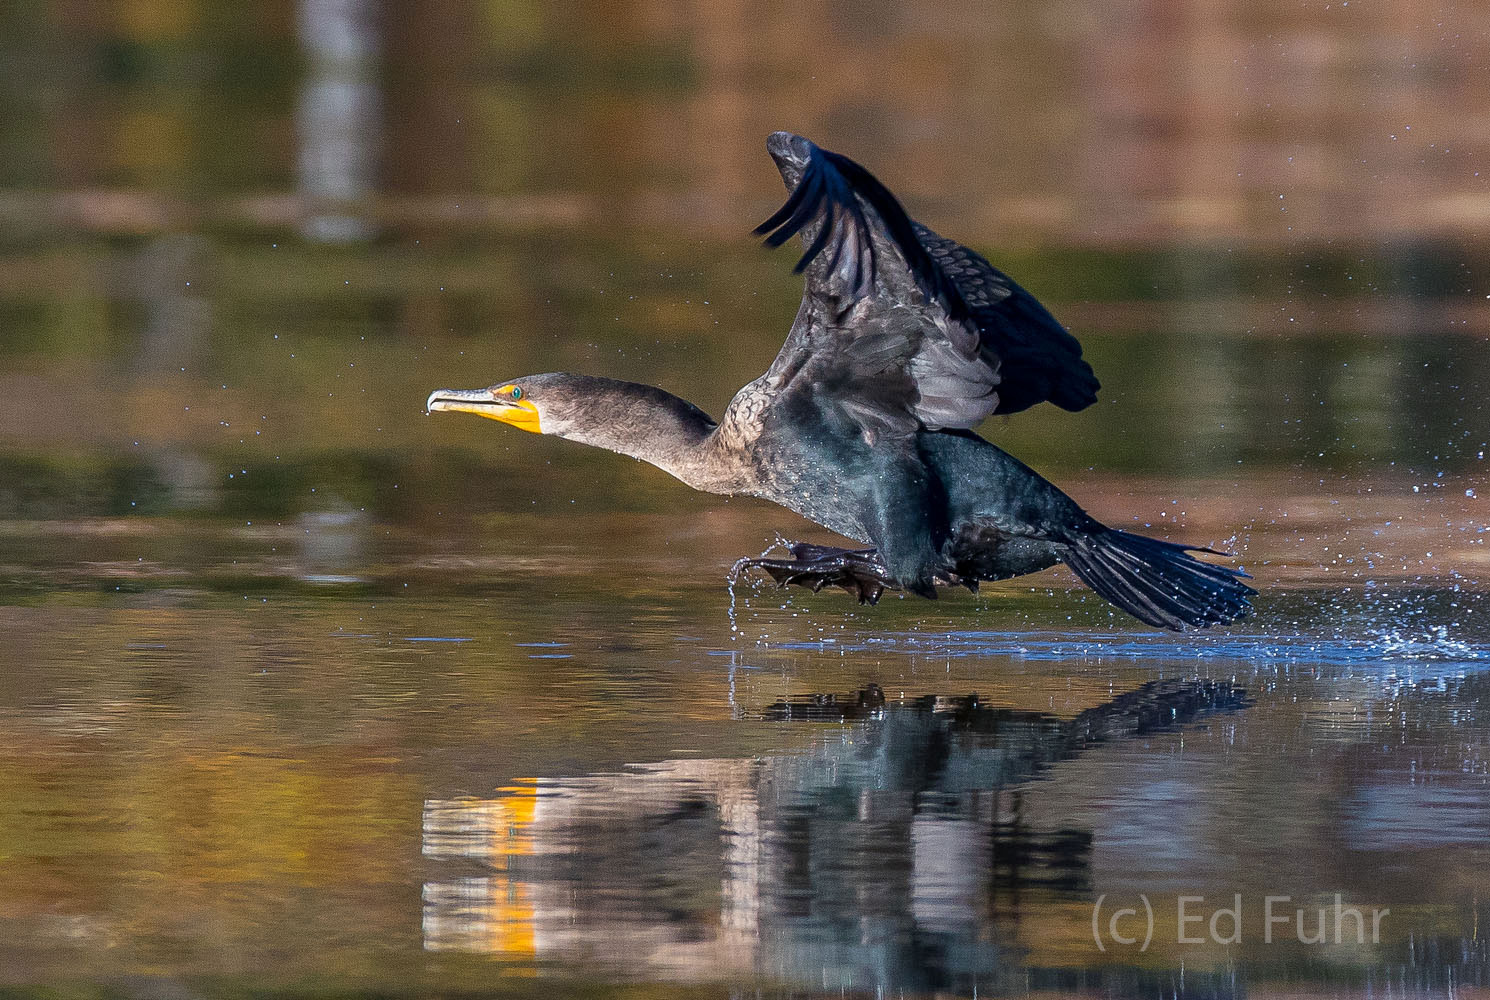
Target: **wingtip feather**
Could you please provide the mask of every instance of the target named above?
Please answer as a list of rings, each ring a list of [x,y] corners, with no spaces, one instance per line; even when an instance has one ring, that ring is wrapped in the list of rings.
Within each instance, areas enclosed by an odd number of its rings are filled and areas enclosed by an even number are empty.
[[[874,212],[904,259],[911,274],[926,296],[939,301],[954,318],[965,319],[971,314],[956,284],[926,251],[917,237],[911,220],[894,195],[863,166],[849,158],[809,143],[809,157],[798,183],[780,209],[754,230],[769,248],[778,248],[817,217],[822,219],[824,227],[799,260],[793,271],[801,273],[826,250],[836,234],[833,262],[835,271],[849,240],[862,240],[864,255],[855,255],[855,280],[849,295],[860,297],[874,281],[878,262],[864,205]]]

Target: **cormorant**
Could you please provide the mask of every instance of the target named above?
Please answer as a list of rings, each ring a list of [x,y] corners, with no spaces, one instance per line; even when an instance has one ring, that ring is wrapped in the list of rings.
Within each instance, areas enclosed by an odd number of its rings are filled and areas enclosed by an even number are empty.
[[[622,453],[654,464],[696,490],[769,499],[869,548],[846,549],[795,542],[791,559],[742,558],[734,569],[763,568],[783,585],[839,586],[871,604],[889,587],[935,598],[937,585],[967,586],[1032,573],[1064,561],[1093,590],[1147,624],[1178,630],[1231,622],[1250,611],[1244,573],[1190,555],[1209,551],[1104,527],[1046,479],[972,431],[989,414],[1018,412],[1046,400],[1073,412],[1093,403],[1099,386],[1076,341],[1030,294],[974,252],[910,219],[892,193],[859,164],[790,133],[776,132],[766,145],[791,193],[783,207],[757,230],[773,248],[799,233],[807,247],[795,270],[805,274],[805,294],[786,342],[768,372],[738,391],[718,423],[692,404],[658,388],[593,376],[555,373],[514,378],[477,390],[436,390],[427,399],[427,410],[467,412]]]

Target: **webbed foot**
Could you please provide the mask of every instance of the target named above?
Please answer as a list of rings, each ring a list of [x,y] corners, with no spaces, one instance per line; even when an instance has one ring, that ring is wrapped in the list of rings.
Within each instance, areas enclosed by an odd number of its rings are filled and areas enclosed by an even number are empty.
[[[787,543],[793,559],[775,559],[760,557],[745,557],[736,562],[730,573],[731,582],[744,570],[753,568],[764,569],[780,586],[799,585],[816,592],[830,585],[839,587],[851,594],[862,604],[876,604],[886,589],[895,589],[899,586],[891,576],[875,549],[850,550],[801,542]]]

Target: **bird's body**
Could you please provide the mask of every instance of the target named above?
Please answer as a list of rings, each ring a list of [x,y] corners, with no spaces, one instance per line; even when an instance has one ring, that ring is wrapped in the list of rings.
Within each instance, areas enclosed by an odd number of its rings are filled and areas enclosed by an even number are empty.
[[[856,550],[794,544],[791,559],[749,559],[736,565],[762,567],[783,584],[838,585],[873,603],[888,586],[934,598],[937,586],[1010,578],[1065,562],[1096,591],[1148,623],[1179,629],[1231,621],[1247,612],[1250,591],[1232,569],[1196,560],[1183,546],[1107,529],[1051,483],[971,430],[989,414],[1017,412],[1046,400],[1075,411],[1093,403],[1098,385],[1075,339],[1030,295],[980,256],[910,220],[893,196],[858,164],[783,132],[767,143],[793,196],[762,228],[772,246],[799,232],[808,248],[797,268],[807,274],[804,298],[786,342],[767,372],[738,392],[717,423],[695,406],[660,389],[596,377],[559,374],[531,376],[479,390],[438,390],[430,396],[429,409],[465,410],[650,461],[696,490],[768,499],[868,548]]]

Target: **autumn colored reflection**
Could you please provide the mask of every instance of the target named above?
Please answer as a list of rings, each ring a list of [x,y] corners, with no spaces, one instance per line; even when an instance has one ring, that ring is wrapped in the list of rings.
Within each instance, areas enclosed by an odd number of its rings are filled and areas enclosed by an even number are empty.
[[[1490,8],[1357,2],[905,4],[295,0],[94,4],[45,1],[0,10],[0,677],[0,990],[19,995],[614,995],[983,994],[1458,997],[1488,988],[1485,620],[1490,171]],[[866,162],[931,226],[978,249],[1032,290],[1080,337],[1104,387],[1088,412],[1031,412],[981,428],[1110,523],[1231,550],[1260,587],[1257,617],[1225,633],[1166,636],[1135,626],[1058,571],[928,603],[890,597],[876,608],[724,580],[730,563],[785,536],[831,540],[776,507],[696,495],[638,463],[475,421],[425,419],[428,390],[563,368],[661,384],[715,413],[775,355],[801,294],[787,255],[763,253],[748,233],[783,196],[762,140],[784,127]],[[1259,943],[1267,895],[1312,914],[1333,903],[1391,910],[1372,944]],[[1244,902],[1241,943],[1181,944],[1180,899]],[[1157,947],[1125,951],[1091,927],[1146,898]]]

